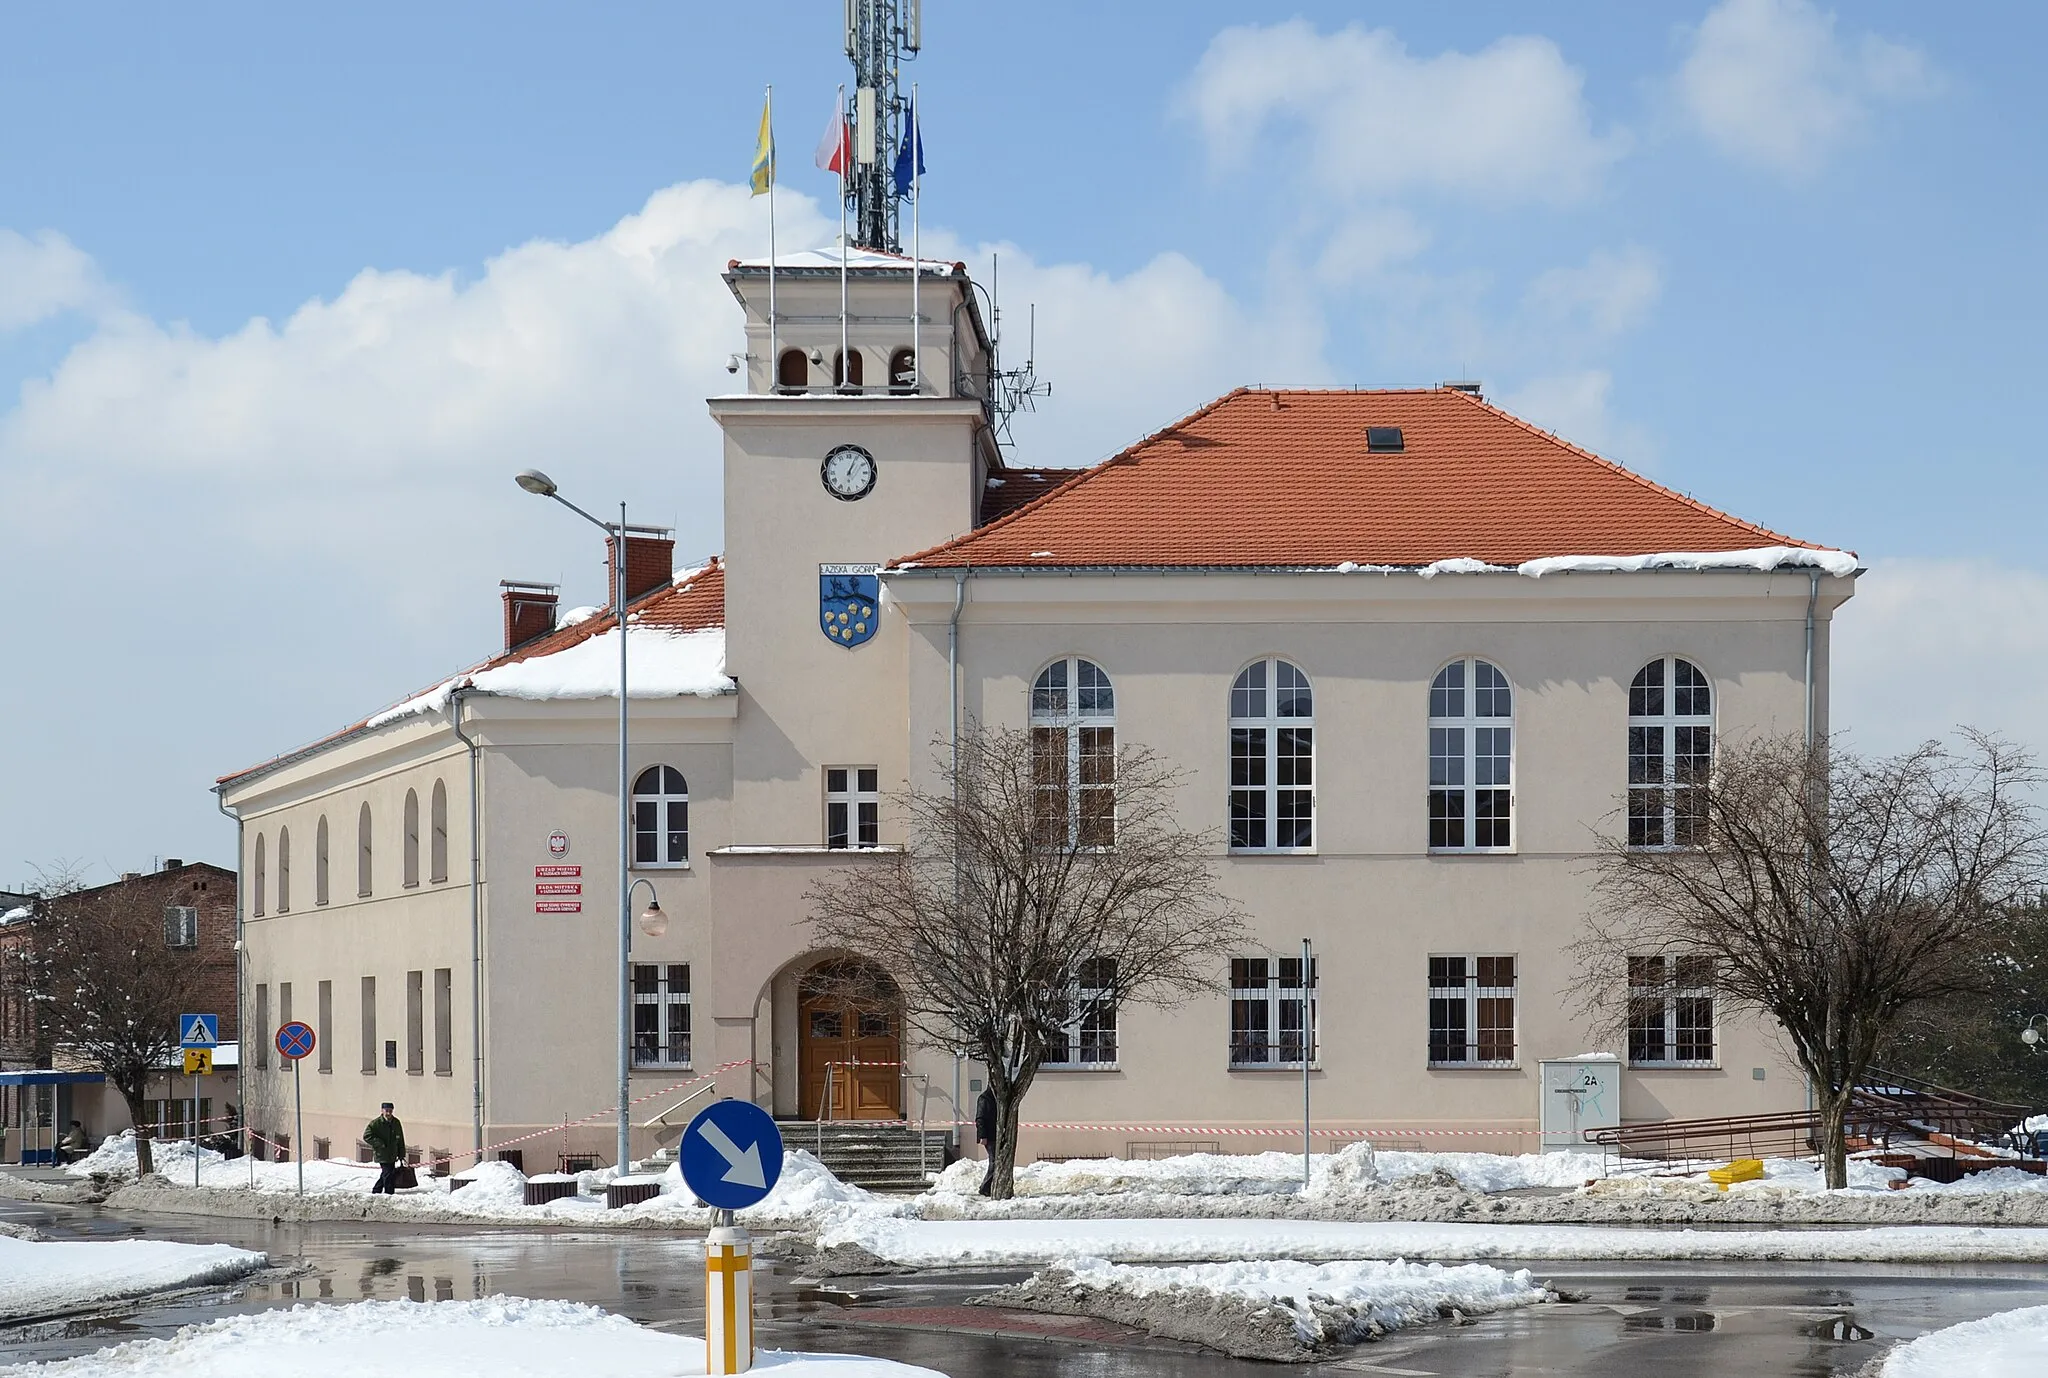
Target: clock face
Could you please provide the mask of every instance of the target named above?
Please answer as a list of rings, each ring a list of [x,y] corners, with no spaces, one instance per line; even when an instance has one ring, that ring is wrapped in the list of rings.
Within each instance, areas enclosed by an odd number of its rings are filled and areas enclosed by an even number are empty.
[[[873,489],[877,474],[876,462],[870,453],[858,446],[844,445],[835,448],[826,455],[821,466],[821,478],[826,490],[839,499],[850,501],[864,497]]]

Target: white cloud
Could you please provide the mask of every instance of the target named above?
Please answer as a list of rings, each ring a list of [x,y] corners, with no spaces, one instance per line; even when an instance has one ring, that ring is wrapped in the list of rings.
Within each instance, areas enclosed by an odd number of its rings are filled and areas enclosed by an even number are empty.
[[[1550,269],[1538,276],[1527,291],[1524,304],[1537,319],[1558,328],[1583,330],[1603,340],[1623,333],[1642,323],[1662,292],[1662,272],[1656,256],[1644,247],[1631,245],[1619,251],[1595,250],[1582,267]]]
[[[1354,286],[1376,279],[1389,269],[1422,253],[1431,243],[1430,231],[1413,215],[1404,209],[1390,207],[1360,210],[1344,220],[1330,236],[1320,253],[1317,276],[1323,284],[1333,286]]]
[[[0,791],[0,862],[73,855],[106,778],[137,779],[112,855],[84,860],[131,870],[152,851],[219,856],[218,822],[199,789],[214,775],[288,749],[446,675],[496,644],[500,576],[559,580],[572,604],[603,597],[598,535],[509,481],[524,466],[545,468],[583,505],[601,511],[624,496],[636,521],[675,524],[680,557],[696,557],[721,545],[720,440],[703,399],[733,387],[723,363],[740,339],[741,315],[720,277],[728,259],[766,250],[766,206],[743,187],[702,181],[662,190],[604,234],[576,243],[535,241],[505,251],[471,274],[372,269],[277,321],[254,319],[218,337],[115,310],[0,416],[0,608],[14,645],[62,650],[14,657],[0,683],[0,721],[51,726],[0,740],[8,778],[37,781],[35,790]],[[1038,365],[1056,392],[1016,426],[1023,463],[1088,463],[1247,378],[1320,377],[1315,319],[1273,320],[1239,302],[1186,257],[1167,253],[1120,277],[1002,249],[1007,362],[1023,363],[1029,303],[1037,303]],[[43,263],[70,264],[67,288],[38,300],[83,305],[105,290],[92,262],[49,236],[28,243]],[[836,227],[812,200],[786,193],[777,207],[782,244],[828,244]],[[986,271],[987,248],[952,249],[928,226],[925,241]]]
[[[1344,199],[1377,201],[1418,189],[1458,195],[1489,203],[1571,202],[1596,190],[1606,168],[1626,150],[1625,136],[1594,133],[1580,74],[1548,38],[1504,37],[1477,52],[1415,57],[1390,30],[1351,27],[1326,35],[1297,18],[1275,25],[1228,28],[1213,40],[1181,93],[1181,107],[1199,123],[1219,164],[1232,165],[1259,151],[1262,161],[1274,162],[1275,129],[1300,134],[1300,162],[1313,182]]]
[[[1641,472],[1655,468],[1656,446],[1648,430],[1615,416],[1612,406],[1613,376],[1606,369],[1590,369],[1533,378],[1500,397],[1499,406],[1585,449]]]
[[[1676,80],[1680,102],[1700,133],[1723,154],[1785,174],[1807,174],[1864,126],[1876,104],[1926,93],[1934,84],[1931,68],[1918,50],[1868,34],[1847,41],[1836,31],[1836,15],[1818,9],[1808,0],[1725,0],[1700,23]]]
[[[1833,729],[1849,733],[1854,746],[1888,754],[1966,726],[2004,733],[2048,758],[2048,575],[1978,559],[1948,560],[1875,560],[1858,582],[1856,596],[1836,614],[1832,640]]]
[[[45,230],[32,238],[0,227],[0,332],[20,329],[67,312],[109,310],[116,301],[90,257],[59,233]]]

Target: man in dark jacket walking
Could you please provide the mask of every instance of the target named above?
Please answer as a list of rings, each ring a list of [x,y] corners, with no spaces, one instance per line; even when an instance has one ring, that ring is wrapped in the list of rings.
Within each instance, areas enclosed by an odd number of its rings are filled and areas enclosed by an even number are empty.
[[[362,1138],[370,1148],[381,1172],[371,1194],[395,1194],[399,1165],[405,1160],[406,1146],[401,1122],[395,1117],[393,1103],[387,1102],[381,1104],[381,1113],[367,1124]]]
[[[997,1102],[992,1090],[984,1087],[977,1101],[975,1119],[977,1141],[983,1151],[987,1165],[979,1190],[984,1197],[990,1194],[993,1172],[993,1155],[996,1136]]]

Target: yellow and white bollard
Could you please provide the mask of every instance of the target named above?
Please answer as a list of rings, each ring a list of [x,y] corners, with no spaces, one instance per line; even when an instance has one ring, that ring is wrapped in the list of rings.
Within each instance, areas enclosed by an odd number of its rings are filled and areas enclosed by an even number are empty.
[[[728,1225],[712,1228],[706,1239],[706,1305],[707,1375],[743,1374],[751,1370],[754,1358],[754,1326],[750,1236],[744,1228]]]

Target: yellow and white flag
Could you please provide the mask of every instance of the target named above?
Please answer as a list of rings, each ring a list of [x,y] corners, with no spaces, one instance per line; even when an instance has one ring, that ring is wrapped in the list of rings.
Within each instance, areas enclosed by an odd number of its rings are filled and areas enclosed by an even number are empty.
[[[772,101],[771,97],[764,101],[755,156],[753,161],[750,179],[752,194],[758,195],[769,192],[775,180],[775,153],[771,119]]]

